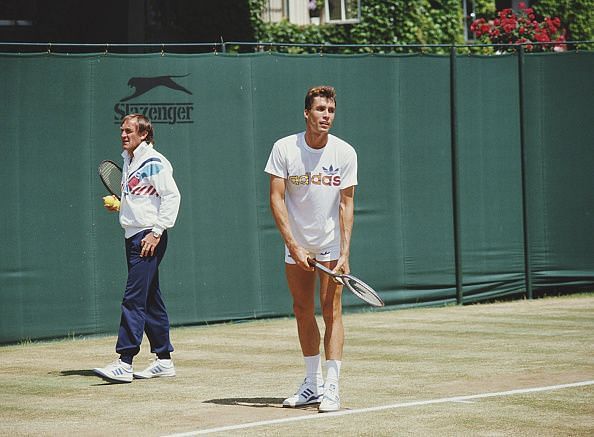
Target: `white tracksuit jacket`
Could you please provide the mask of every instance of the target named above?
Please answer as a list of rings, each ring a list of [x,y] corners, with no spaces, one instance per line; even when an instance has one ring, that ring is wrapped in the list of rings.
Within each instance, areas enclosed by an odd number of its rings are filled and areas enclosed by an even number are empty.
[[[174,226],[179,211],[181,196],[173,177],[173,169],[169,161],[161,154],[154,149],[152,144],[142,143],[135,149],[132,161],[127,151],[121,153],[124,159],[121,203],[119,217],[120,223],[125,232],[125,238],[129,238],[139,232],[148,229],[160,234],[165,230]]]

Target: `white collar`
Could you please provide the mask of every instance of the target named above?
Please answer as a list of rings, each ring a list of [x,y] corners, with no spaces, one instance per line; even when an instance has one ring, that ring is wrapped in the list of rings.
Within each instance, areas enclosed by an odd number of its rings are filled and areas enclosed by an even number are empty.
[[[128,161],[126,162],[131,162],[133,158],[134,157],[138,157],[143,155],[147,150],[148,148],[152,148],[154,144],[150,143],[145,142],[147,141],[142,141],[136,149],[134,151],[133,156],[132,158],[129,154],[125,149],[122,153],[122,157]]]

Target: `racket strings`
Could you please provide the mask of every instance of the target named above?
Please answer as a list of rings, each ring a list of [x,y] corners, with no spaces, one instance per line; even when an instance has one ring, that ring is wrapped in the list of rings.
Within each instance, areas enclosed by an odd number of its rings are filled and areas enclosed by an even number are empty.
[[[361,295],[365,295],[372,292],[369,287],[367,287],[357,281],[350,279],[349,278],[348,283],[353,290],[358,294]]]
[[[102,162],[99,168],[99,173],[101,178],[104,182],[109,190],[113,193],[117,193],[121,192],[121,188],[122,172],[116,165],[110,162]]]
[[[348,278],[345,282],[349,289],[356,295],[367,302],[375,306],[384,306],[384,302],[371,287],[361,281],[354,278]]]

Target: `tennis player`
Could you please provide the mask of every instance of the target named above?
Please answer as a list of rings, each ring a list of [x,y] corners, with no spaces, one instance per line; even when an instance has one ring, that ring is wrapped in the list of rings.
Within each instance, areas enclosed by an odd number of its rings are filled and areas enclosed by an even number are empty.
[[[154,132],[151,123],[144,115],[131,114],[124,117],[121,126],[122,156],[124,160],[123,171],[123,184],[119,220],[125,235],[125,244],[128,267],[128,277],[121,308],[121,318],[116,350],[120,357],[113,363],[103,368],[95,368],[94,372],[107,380],[121,382],[132,382],[133,378],[171,377],[176,375],[170,353],[174,350],[170,340],[170,326],[168,316],[159,285],[158,267],[164,256],[167,246],[167,229],[173,227],[178,214],[180,203],[180,194],[173,177],[173,168],[165,157],[154,149]],[[132,364],[134,356],[139,353],[144,332],[148,337],[152,353],[156,354],[156,360],[143,371],[134,374]]]
[[[349,256],[351,235],[354,219],[354,193],[357,182],[357,154],[348,143],[328,133],[335,119],[336,95],[334,88],[326,85],[309,89],[306,95],[304,114],[306,126],[305,132],[284,137],[274,144],[265,169],[270,176],[270,205],[273,216],[285,244],[285,270],[297,323],[298,335],[305,364],[305,379],[295,394],[284,400],[283,406],[294,407],[318,403],[320,413],[340,410],[339,382],[344,340],[344,331],[342,319],[342,286],[333,281],[326,275],[319,274],[319,297],[325,326],[324,345],[327,372],[324,383],[320,351],[320,333],[315,316],[315,296],[316,272],[307,259],[314,259],[336,272],[350,273]]]

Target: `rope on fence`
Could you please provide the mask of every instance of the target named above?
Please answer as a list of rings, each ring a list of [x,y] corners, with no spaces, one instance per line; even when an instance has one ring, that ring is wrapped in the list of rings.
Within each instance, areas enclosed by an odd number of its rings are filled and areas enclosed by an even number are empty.
[[[12,51],[27,50],[46,47],[46,51],[50,53],[69,49],[81,53],[92,53],[103,48],[106,55],[110,50],[114,53],[127,52],[159,52],[163,55],[167,52],[181,51],[189,53],[220,52],[224,53],[243,52],[282,51],[281,48],[290,49],[315,50],[321,53],[353,53],[352,50],[367,50],[355,53],[375,53],[372,51],[399,52],[416,52],[424,53],[429,49],[435,49],[442,50],[444,54],[452,49],[458,51],[462,49],[469,50],[491,48],[501,50],[530,46],[563,46],[566,51],[577,51],[583,48],[590,50],[594,49],[594,40],[567,41],[562,43],[556,42],[533,42],[498,44],[469,43],[465,44],[351,44],[268,42],[225,41],[221,38],[220,42],[172,42],[150,43],[84,43],[52,42],[0,42],[0,49]]]

